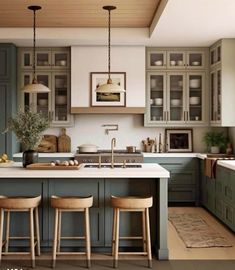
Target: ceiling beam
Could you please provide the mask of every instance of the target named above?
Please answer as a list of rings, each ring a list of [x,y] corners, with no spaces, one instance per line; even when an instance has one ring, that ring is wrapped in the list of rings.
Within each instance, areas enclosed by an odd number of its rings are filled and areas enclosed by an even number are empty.
[[[158,22],[167,4],[169,0],[160,0],[160,1],[157,8],[156,7],[156,11],[150,26],[149,29],[149,33],[150,39],[156,29]]]

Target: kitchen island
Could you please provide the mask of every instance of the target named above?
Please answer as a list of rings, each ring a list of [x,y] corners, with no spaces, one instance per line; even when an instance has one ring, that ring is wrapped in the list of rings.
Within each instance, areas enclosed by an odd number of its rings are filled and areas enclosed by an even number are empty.
[[[54,214],[53,210],[50,206],[50,199],[51,195],[65,196],[84,196],[93,195],[94,199],[94,204],[90,211],[91,219],[91,242],[93,251],[102,252],[111,250],[112,210],[110,206],[110,196],[153,196],[154,200],[154,204],[150,211],[151,235],[151,240],[154,251],[157,255],[159,260],[163,260],[168,259],[167,234],[167,191],[169,172],[157,164],[141,164],[141,168],[85,168],[85,164],[78,170],[29,170],[22,168],[21,163],[15,163],[15,165],[9,168],[0,168],[0,191],[1,195],[12,196],[42,196],[42,203],[40,209],[40,227],[42,243],[42,250],[48,251],[52,246]],[[65,213],[62,219],[62,235],[66,236],[70,236],[75,234],[80,235],[83,231],[83,219],[80,213],[75,214]],[[139,213],[124,213],[121,219],[120,231],[120,235],[140,235],[142,230]],[[28,233],[28,221],[26,216],[22,222],[22,217],[15,213],[12,219],[10,231],[14,235],[24,235]],[[83,243],[75,240],[65,240],[62,243],[62,249],[72,250],[76,247],[83,247]],[[122,241],[119,246],[123,249],[139,249],[142,243],[137,241]],[[20,241],[12,241],[13,247],[22,246],[27,246],[27,242]],[[22,224],[25,226],[17,226],[17,222]]]

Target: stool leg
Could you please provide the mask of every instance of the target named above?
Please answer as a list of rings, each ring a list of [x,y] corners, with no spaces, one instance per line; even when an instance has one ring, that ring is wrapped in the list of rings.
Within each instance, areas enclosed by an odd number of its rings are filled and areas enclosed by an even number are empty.
[[[2,209],[0,209],[0,261],[1,263],[2,253],[2,248],[3,236],[3,232],[4,216],[4,210]]]
[[[149,215],[149,210],[147,207],[145,210],[145,216],[146,232],[147,246],[148,262],[148,267],[150,268],[152,267],[152,263],[151,246],[150,230]]]
[[[57,252],[60,252],[61,235],[61,223],[62,213],[59,209],[58,214],[58,228],[57,243]]]
[[[91,266],[91,255],[90,238],[90,230],[89,213],[89,208],[85,208],[85,231],[86,245],[86,249],[87,263],[87,267],[90,268]]]
[[[6,240],[5,247],[5,251],[7,254],[9,247],[9,238],[10,224],[10,211],[7,211],[7,215],[6,228]]]
[[[35,210],[35,215],[36,231],[37,247],[37,255],[40,256],[40,238],[39,223],[39,214],[38,207],[36,207]]]
[[[56,256],[57,246],[57,242],[58,226],[58,210],[56,207],[55,212],[55,218],[54,223],[55,221],[54,228],[54,235],[53,250],[52,262],[52,266],[54,269],[56,262]]]
[[[116,268],[118,267],[118,259],[119,243],[119,222],[120,214],[120,210],[118,207],[116,210],[116,219],[115,234],[115,243],[114,258],[113,267]]]
[[[115,237],[116,231],[115,233],[116,225],[116,208],[114,208],[113,213],[113,217],[112,232],[112,256],[114,256],[115,242]]]
[[[33,210],[35,209],[31,208],[30,209],[29,211],[30,215],[30,248],[31,258],[32,264],[32,268],[35,268],[35,254],[34,239],[34,221]]]
[[[142,214],[142,228],[143,242],[143,251],[145,252],[147,251],[146,244],[146,233],[145,218],[145,211],[143,211]]]

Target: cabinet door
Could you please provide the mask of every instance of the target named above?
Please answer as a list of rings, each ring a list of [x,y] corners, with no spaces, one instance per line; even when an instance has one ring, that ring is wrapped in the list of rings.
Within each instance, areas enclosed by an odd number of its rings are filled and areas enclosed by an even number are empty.
[[[70,68],[70,55],[69,51],[52,51],[52,67],[58,69],[66,69]]]
[[[42,93],[32,94],[33,96],[33,102],[36,106],[35,108],[36,112],[41,113],[46,117],[48,117],[51,106],[51,92],[49,93]],[[42,72],[37,72],[36,75],[37,81],[42,84],[46,86],[50,89],[52,89],[51,86],[51,75],[50,73]]]
[[[220,63],[221,61],[221,44],[219,43],[217,44],[210,49],[210,63],[211,67],[212,67]]]
[[[190,72],[192,73],[187,73],[187,94],[186,92],[187,106],[186,121],[190,123],[195,124],[201,123],[205,121],[205,73],[199,72]]]
[[[147,69],[159,69],[166,68],[166,51],[162,51],[154,50],[153,51],[149,50],[148,52],[147,50]]]
[[[0,113],[1,117],[0,124],[0,153],[6,153],[7,151],[7,137],[6,133],[1,132],[4,131],[6,128],[7,123],[6,118],[7,118],[6,111],[7,111],[6,109],[7,103],[6,105],[7,95],[7,84],[5,83],[0,83]]]
[[[167,68],[170,69],[185,69],[186,67],[186,53],[181,51],[171,51],[167,52]]]
[[[51,60],[52,56],[51,58],[51,51],[36,51],[36,68],[39,69],[47,69],[51,68],[52,65]]]
[[[33,65],[33,53],[32,49],[27,49],[29,50],[25,50],[21,51],[20,56],[20,67],[24,69],[32,69]]]
[[[187,68],[194,69],[204,69],[205,67],[205,53],[201,51],[188,51],[187,54]]]
[[[150,124],[165,124],[166,122],[166,73],[156,72],[152,72],[147,74],[147,118],[148,116],[147,122]]]
[[[52,125],[54,126],[58,125],[59,126],[64,125],[62,126],[70,125],[71,123],[71,115],[69,114],[70,104],[70,86],[69,73],[63,72],[56,72],[58,73],[53,72],[52,75],[52,90],[53,92],[52,97],[53,95],[52,104]]]
[[[186,121],[185,114],[185,73],[168,73],[167,78],[167,88],[168,92],[167,93],[167,109],[168,107],[167,114],[167,122],[176,123],[182,123]]]
[[[213,70],[210,74],[210,89],[211,111],[210,113],[211,123],[220,123],[221,117],[221,70],[219,69],[215,69],[217,70]]]
[[[34,111],[35,109],[35,104],[33,104],[33,95],[28,93],[25,93],[21,91],[21,88],[26,85],[32,83],[33,73],[31,72],[25,72],[21,74],[21,83],[19,91],[20,101],[21,107],[25,110],[27,108],[29,108],[29,106],[34,107]]]
[[[9,60],[10,56],[10,52],[8,48],[4,47],[0,47],[0,80],[6,80],[10,79],[10,62]]]

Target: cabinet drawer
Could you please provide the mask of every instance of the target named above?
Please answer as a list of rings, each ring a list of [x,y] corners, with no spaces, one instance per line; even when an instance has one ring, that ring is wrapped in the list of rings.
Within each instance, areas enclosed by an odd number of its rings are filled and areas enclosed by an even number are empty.
[[[168,187],[168,198],[169,202],[191,202],[195,201],[195,186],[191,185],[187,186],[174,186],[172,185]]]
[[[175,170],[169,170],[170,172],[169,185],[176,185],[174,184],[181,185],[191,185],[195,184],[195,175],[194,171],[191,171],[179,172]]]
[[[157,163],[163,167],[167,169],[173,168],[178,169],[176,168],[183,169],[195,169],[196,162],[195,158],[177,158],[167,157],[161,158],[155,157],[153,157],[148,158],[144,158],[144,162],[147,163]]]

